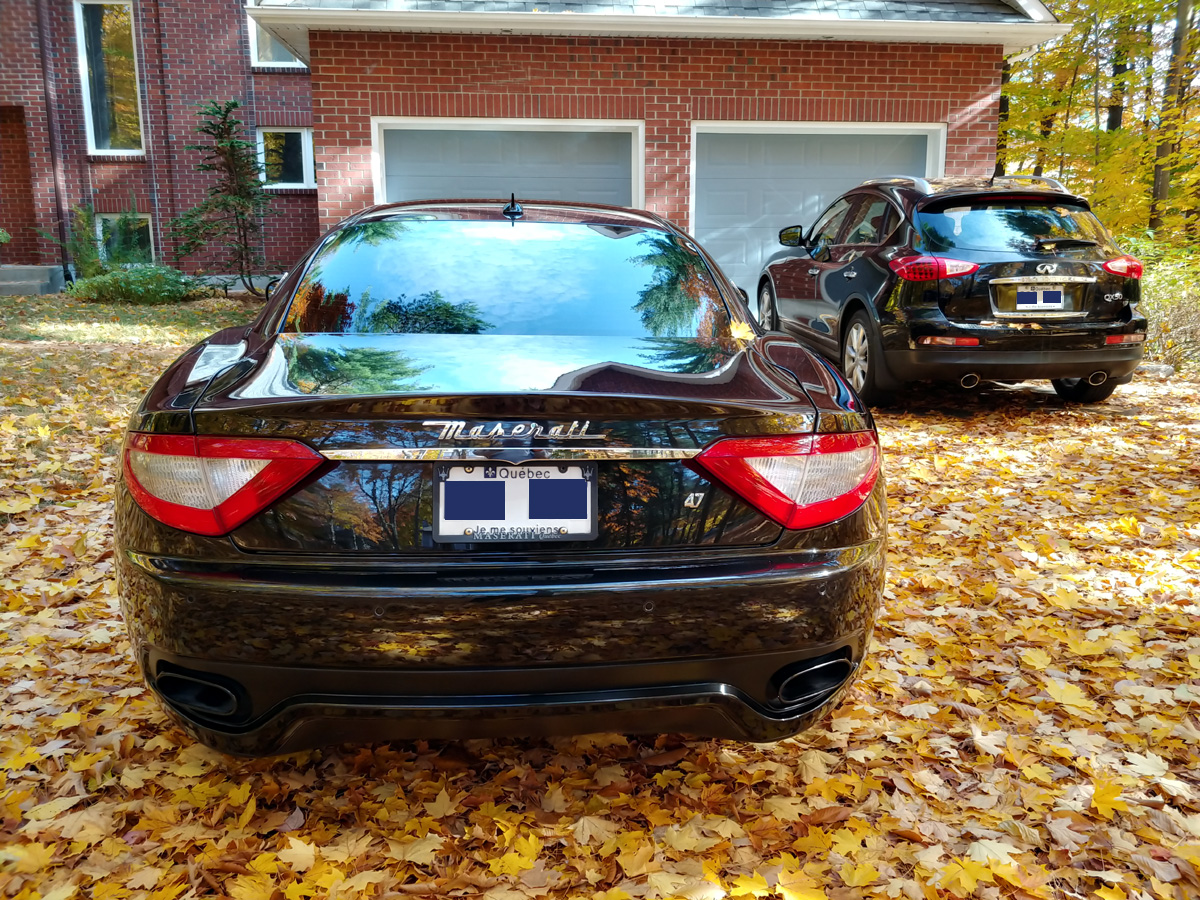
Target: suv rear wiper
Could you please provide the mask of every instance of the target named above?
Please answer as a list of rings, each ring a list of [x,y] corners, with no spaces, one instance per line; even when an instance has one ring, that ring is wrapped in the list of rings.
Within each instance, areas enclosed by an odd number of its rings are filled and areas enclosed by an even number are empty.
[[[1099,246],[1099,242],[1092,240],[1076,238],[1039,238],[1036,242],[1037,249],[1045,249],[1060,246],[1072,247]]]

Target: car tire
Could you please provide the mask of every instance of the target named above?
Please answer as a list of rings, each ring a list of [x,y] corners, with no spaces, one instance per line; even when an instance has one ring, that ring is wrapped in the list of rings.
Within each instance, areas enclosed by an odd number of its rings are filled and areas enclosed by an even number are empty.
[[[1098,385],[1090,385],[1085,378],[1072,378],[1070,379],[1052,379],[1051,383],[1058,396],[1065,401],[1079,403],[1097,403],[1105,400],[1113,394],[1118,384],[1111,378]]]
[[[755,312],[756,317],[760,325],[767,330],[778,330],[779,326],[774,293],[769,281],[764,281],[759,287]]]
[[[864,402],[871,407],[880,404],[886,397],[878,386],[877,377],[881,363],[881,353],[873,334],[869,317],[864,311],[860,310],[851,317],[843,333],[841,360],[841,371]]]

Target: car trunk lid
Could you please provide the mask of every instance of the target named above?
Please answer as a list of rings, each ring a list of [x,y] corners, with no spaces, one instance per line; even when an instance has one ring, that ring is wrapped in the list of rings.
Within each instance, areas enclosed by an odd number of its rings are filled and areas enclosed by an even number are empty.
[[[702,476],[688,463],[705,445],[727,434],[811,433],[815,420],[811,402],[792,378],[751,351],[676,340],[666,347],[656,341],[604,338],[525,339],[482,335],[279,335],[254,352],[254,364],[214,383],[192,411],[198,434],[278,436],[304,441],[331,461],[315,477],[232,533],[234,544],[251,552],[485,556],[499,552],[536,554],[752,546],[774,542],[782,529],[743,501]],[[562,540],[448,541],[437,535],[438,480],[449,467],[501,467],[506,473],[576,467],[572,474],[595,479],[595,537]]]

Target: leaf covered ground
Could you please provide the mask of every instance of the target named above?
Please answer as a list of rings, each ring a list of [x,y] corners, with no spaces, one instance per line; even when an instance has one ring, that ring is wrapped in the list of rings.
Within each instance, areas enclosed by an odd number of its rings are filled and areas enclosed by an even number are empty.
[[[1200,408],[1190,383],[1134,383],[1100,406],[1067,408],[1046,391],[930,392],[878,418],[887,454],[891,531],[889,587],[869,663],[855,690],[820,729],[774,745],[600,735],[564,739],[357,746],[254,762],[208,752],[171,727],[130,663],[111,573],[111,506],[115,453],[129,410],[178,347],[0,343],[0,896],[28,899],[232,897],[236,900],[420,896],[668,898],[1053,897],[1106,899],[1193,896],[1200,887]]]

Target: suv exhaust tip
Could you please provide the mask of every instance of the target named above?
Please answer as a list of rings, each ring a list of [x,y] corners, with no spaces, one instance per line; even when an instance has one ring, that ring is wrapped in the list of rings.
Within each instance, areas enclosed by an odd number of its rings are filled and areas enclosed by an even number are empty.
[[[978,386],[980,382],[980,379],[978,375],[974,373],[968,373],[960,378],[960,386],[966,389],[972,389]]]
[[[1098,370],[1090,375],[1087,380],[1088,384],[1094,386],[1098,386],[1106,382],[1108,378],[1107,373]]]

